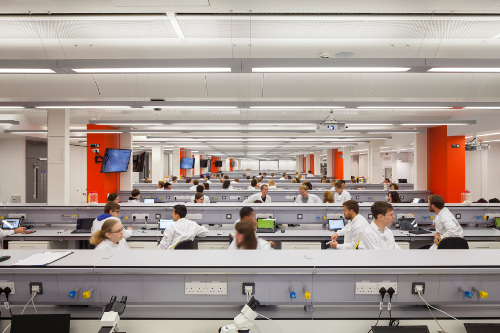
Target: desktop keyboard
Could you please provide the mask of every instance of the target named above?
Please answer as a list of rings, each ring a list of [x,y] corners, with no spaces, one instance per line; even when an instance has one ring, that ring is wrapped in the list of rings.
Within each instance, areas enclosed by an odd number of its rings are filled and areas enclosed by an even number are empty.
[[[275,233],[275,230],[273,229],[257,229],[257,233]]]
[[[70,233],[74,234],[79,233],[91,233],[91,231],[90,230],[76,229],[78,230],[74,230]]]

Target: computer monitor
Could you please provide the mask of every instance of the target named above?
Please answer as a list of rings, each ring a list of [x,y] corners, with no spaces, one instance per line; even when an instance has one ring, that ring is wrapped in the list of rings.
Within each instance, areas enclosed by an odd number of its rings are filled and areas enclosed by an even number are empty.
[[[180,163],[180,169],[190,169],[194,168],[195,160],[194,158],[181,158]]]
[[[201,168],[205,168],[209,166],[208,165],[209,160],[205,159],[201,159],[200,162],[200,166]]]
[[[84,218],[80,219],[77,219],[77,223],[76,228],[78,230],[88,230],[90,231],[93,225],[94,219],[92,218]]]
[[[344,219],[342,218],[340,219],[330,219],[328,220],[329,224],[329,230],[334,231],[336,231],[342,229],[344,226]]]
[[[464,323],[465,328],[467,333],[496,333],[500,332],[500,324],[498,323]]]
[[[176,223],[171,219],[160,219],[159,222],[159,230],[164,230],[168,227]]]
[[[102,163],[101,169],[101,173],[126,172],[128,169],[130,159],[131,151],[130,149],[120,149],[106,148]]]
[[[62,333],[70,333],[70,314],[39,314],[29,315],[23,314],[25,315],[16,315],[12,316],[11,327],[11,333],[26,333],[39,332]]]
[[[155,203],[155,199],[153,198],[145,198],[144,201],[144,203],[148,204],[152,204]]]
[[[372,329],[373,333],[430,333],[428,327],[424,325],[420,326],[372,326]]]
[[[2,224],[2,229],[8,229],[8,230],[12,229],[16,229],[20,227],[20,218],[6,218],[2,220],[4,221]],[[9,225],[10,223],[10,227]],[[6,222],[8,223],[5,223]]]
[[[270,218],[258,218],[257,220],[258,224],[257,229],[264,229],[271,230],[269,229],[275,230],[275,225],[276,219]]]
[[[398,220],[400,227],[400,229],[403,230],[413,230],[418,229],[418,226],[416,222],[415,218],[401,218]]]
[[[500,217],[496,217],[495,220],[496,224],[496,228],[500,229]]]

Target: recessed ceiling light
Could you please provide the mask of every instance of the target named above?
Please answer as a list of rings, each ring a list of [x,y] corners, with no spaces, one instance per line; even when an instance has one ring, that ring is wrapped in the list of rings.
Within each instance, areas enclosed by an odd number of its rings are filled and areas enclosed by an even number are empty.
[[[0,68],[0,73],[5,74],[48,74],[55,73],[55,71],[51,70],[52,69],[28,68],[23,69],[9,68]]]
[[[466,106],[468,107],[464,107],[464,109],[500,109],[500,106],[476,106],[478,107],[474,106]]]
[[[169,105],[165,106],[141,106],[144,108],[150,109],[155,108],[176,109],[237,109],[237,106],[221,106],[213,105],[215,106],[197,105],[184,105],[176,106]]]
[[[451,109],[454,107],[450,106],[359,106],[358,109]]]
[[[26,107],[20,106],[0,106],[0,109],[23,109]]]
[[[250,109],[342,109],[346,107],[342,106],[313,106],[309,105],[311,106],[250,106]]]
[[[97,106],[89,105],[87,106],[82,105],[78,106],[37,106],[34,108],[41,109],[86,109],[84,108],[91,109],[115,109],[128,108],[132,108],[129,106]]]
[[[329,73],[338,73],[361,72],[406,72],[412,68],[406,67],[256,67],[252,68],[252,72],[267,73]]]
[[[220,67],[192,68],[182,68],[177,68],[77,68],[72,70],[78,73],[197,73],[220,72],[231,72],[231,67]]]
[[[347,126],[391,126],[395,124],[386,123],[384,124],[377,123],[369,124],[370,123],[362,124],[346,123]]]
[[[400,124],[403,126],[427,126],[444,125],[471,125],[467,123],[406,123],[404,124]]]
[[[464,67],[435,67],[437,68],[432,68],[427,71],[430,72],[478,72],[476,73],[500,72],[500,68],[489,68],[483,67],[485,68],[477,67],[468,67],[470,68]]]

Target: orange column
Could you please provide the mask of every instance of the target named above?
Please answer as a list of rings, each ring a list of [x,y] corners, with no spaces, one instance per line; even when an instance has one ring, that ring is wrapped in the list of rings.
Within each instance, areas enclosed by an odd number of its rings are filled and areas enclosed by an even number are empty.
[[[218,166],[216,169],[215,165],[215,161],[221,160],[221,158],[220,157],[216,157],[212,156],[211,159],[211,172],[214,173],[219,171],[219,170]]]
[[[233,171],[233,166],[231,164],[233,163],[234,159],[230,159],[230,171]]]
[[[303,172],[306,173],[307,173],[306,167],[307,169],[306,163],[307,155],[304,155],[303,160]]]
[[[314,154],[309,154],[310,164],[310,170],[311,170],[313,175],[315,174],[314,169]]]
[[[180,159],[184,158],[186,157],[186,153],[181,147],[180,154]],[[185,178],[186,176],[186,170],[184,169],[180,169],[180,176]]]
[[[427,160],[428,166],[428,189],[434,194],[442,195],[446,203],[461,203],[461,194],[465,189],[465,136],[447,136],[447,126],[437,126],[439,127],[430,128],[427,133],[428,139]],[[459,148],[452,148],[452,145],[459,145]]]
[[[119,173],[101,173],[102,163],[95,163],[95,158],[97,155],[91,150],[94,149],[99,149],[99,155],[104,156],[106,148],[119,148],[120,136],[119,134],[89,134],[87,136],[87,193],[96,192],[98,195],[98,199],[99,203],[105,203],[107,199],[107,194],[117,192],[119,188]],[[102,125],[94,125],[90,124],[86,126],[88,130],[107,130],[116,129],[115,127]],[[91,148],[90,144],[98,144],[101,146],[97,148]],[[129,165],[129,169],[133,166]]]
[[[342,154],[344,154],[337,149],[333,149],[333,177],[336,179],[344,179],[344,171],[343,158],[341,158]]]
[[[192,169],[192,174],[193,176],[197,174],[196,172],[195,174],[195,168]],[[192,155],[193,160],[195,157],[195,155]],[[199,170],[198,169],[198,174],[200,174]],[[194,164],[193,165],[194,167]]]

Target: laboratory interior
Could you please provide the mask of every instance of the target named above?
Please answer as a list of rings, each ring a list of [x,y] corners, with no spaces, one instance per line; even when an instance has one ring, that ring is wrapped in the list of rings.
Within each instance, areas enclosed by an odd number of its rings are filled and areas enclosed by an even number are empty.
[[[500,2],[491,0],[464,1],[336,0],[0,0],[0,304],[0,333],[170,333],[307,333],[332,332],[363,333],[500,333]]]

